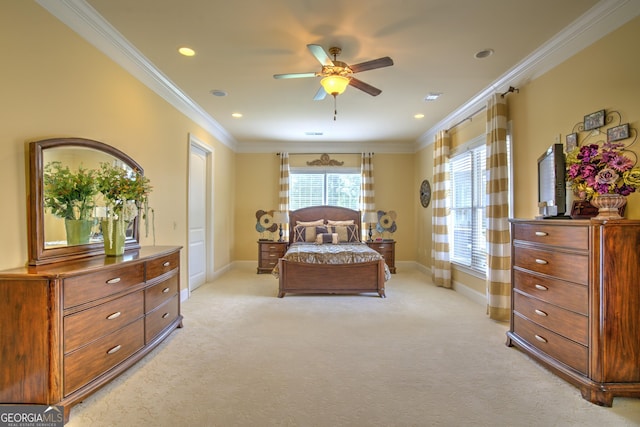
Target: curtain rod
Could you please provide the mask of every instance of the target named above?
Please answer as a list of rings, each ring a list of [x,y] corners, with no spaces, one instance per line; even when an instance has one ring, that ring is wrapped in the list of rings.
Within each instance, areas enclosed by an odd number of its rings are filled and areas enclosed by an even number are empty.
[[[473,117],[486,109],[486,106],[481,107],[481,108],[474,112],[472,114],[456,123],[449,128],[448,127],[447,132],[460,125],[468,120],[472,120]],[[502,93],[500,97],[505,97],[507,94],[512,93],[519,93],[519,89],[512,86],[509,86],[509,87],[506,92]]]
[[[304,152],[306,153],[287,153],[291,156],[292,155],[319,155],[326,154],[341,155],[345,154],[350,155],[359,155],[363,154],[363,152],[351,153],[326,153],[328,152],[320,153],[308,153]],[[364,154],[368,154],[375,155],[375,153],[373,152],[364,152]],[[279,156],[283,153],[277,151],[276,155]]]

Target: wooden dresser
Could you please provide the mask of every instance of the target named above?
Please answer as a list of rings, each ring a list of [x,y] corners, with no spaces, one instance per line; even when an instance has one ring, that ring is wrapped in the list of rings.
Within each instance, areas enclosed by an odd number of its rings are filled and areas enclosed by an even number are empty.
[[[257,273],[260,274],[271,273],[278,261],[286,252],[288,245],[287,241],[282,242],[274,241],[262,241],[258,241],[258,262]]]
[[[511,220],[512,240],[512,313],[507,345],[516,346],[558,375],[577,386],[586,400],[602,406],[612,406],[614,396],[640,397],[640,221],[632,220],[603,221],[589,220],[517,220]]]
[[[0,403],[63,405],[66,423],[71,407],[124,371],[152,350],[176,328],[183,326],[180,311],[180,247],[150,247],[128,252],[118,257],[95,256],[72,261],[0,271],[0,361]]]
[[[395,241],[366,241],[365,243],[370,247],[382,255],[391,273],[394,274],[396,273],[395,260]]]

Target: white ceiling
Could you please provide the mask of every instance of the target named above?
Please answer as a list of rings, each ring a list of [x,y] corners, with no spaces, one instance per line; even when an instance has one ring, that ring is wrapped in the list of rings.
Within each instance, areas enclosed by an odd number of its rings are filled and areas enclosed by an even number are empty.
[[[615,21],[630,19],[626,0],[333,0],[62,0],[63,7],[38,2],[108,54],[143,79],[172,93],[168,95],[197,117],[225,143],[240,151],[287,145],[302,150],[321,145],[339,147],[361,144],[385,146],[389,151],[403,151],[424,141],[436,126],[447,126],[473,109],[482,95],[493,91],[504,92],[511,85],[517,85],[544,71],[542,57],[554,58],[564,47],[581,48],[575,41],[616,14]],[[273,74],[321,71],[319,62],[307,51],[306,44],[343,48],[339,59],[351,65],[389,55],[393,59],[394,66],[359,73],[355,77],[383,90],[376,98],[350,86],[337,100],[337,120],[333,121],[334,101],[330,95],[320,102],[312,99],[319,87],[319,78],[275,80]],[[188,45],[198,53],[189,59],[178,54],[177,48]],[[488,47],[496,52],[486,59],[476,59],[473,54]],[[443,94],[436,102],[423,101],[429,91]],[[227,97],[212,96],[211,90],[227,91]],[[235,111],[244,114],[239,120],[230,116]],[[610,31],[618,22],[598,31]],[[418,113],[424,114],[423,120],[413,118]],[[307,131],[323,135],[307,136]]]

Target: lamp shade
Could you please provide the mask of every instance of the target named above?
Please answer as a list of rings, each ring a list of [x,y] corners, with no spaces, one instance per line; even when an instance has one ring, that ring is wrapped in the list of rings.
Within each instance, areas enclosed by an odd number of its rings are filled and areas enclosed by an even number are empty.
[[[349,78],[337,75],[334,75],[323,78],[320,82],[325,91],[329,94],[334,95],[338,95],[343,93],[350,82]]]
[[[273,213],[273,220],[276,224],[280,224],[287,223],[288,221],[288,216],[287,212],[279,211],[277,211]]]
[[[377,223],[378,221],[378,216],[376,212],[372,211],[368,211],[364,213],[362,220],[362,222],[370,224]]]

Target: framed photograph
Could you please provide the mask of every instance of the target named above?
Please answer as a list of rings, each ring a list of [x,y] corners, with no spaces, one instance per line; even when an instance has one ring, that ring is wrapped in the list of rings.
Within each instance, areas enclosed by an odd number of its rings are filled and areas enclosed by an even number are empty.
[[[607,129],[607,141],[610,142],[629,138],[629,124],[627,123]]]
[[[577,147],[577,133],[573,133],[566,135],[566,143],[565,148],[567,154]]]
[[[585,131],[598,128],[604,126],[605,116],[605,110],[602,110],[595,112],[588,115],[584,116],[584,129]]]

